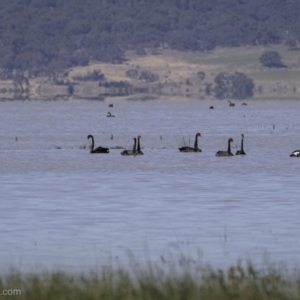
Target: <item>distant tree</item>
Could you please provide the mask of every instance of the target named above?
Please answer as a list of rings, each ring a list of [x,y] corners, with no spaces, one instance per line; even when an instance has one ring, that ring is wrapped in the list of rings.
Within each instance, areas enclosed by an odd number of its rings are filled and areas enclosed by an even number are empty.
[[[212,91],[212,83],[209,83],[205,85],[205,94],[207,95],[211,95],[212,93],[211,89]]]
[[[205,78],[205,72],[201,71],[200,70],[197,74],[198,79],[201,81],[203,81]]]
[[[250,98],[253,96],[254,84],[252,79],[248,78],[245,74],[239,72],[235,72],[231,77],[232,87],[231,93],[232,99],[238,99],[242,100],[243,99]]]
[[[72,64],[76,66],[87,66],[89,62],[89,60],[88,56],[85,52],[81,51],[77,51],[79,52],[75,52],[72,57]]]
[[[86,22],[78,20],[71,20],[73,21],[69,22],[68,27],[66,30],[68,35],[73,35],[88,34],[91,29],[91,26]]]
[[[146,56],[147,53],[146,52],[143,46],[139,45],[138,45],[135,50],[135,53],[140,56]]]
[[[70,96],[73,95],[74,91],[74,88],[72,84],[69,84],[68,89],[68,93]]]
[[[0,80],[9,80],[13,79],[14,75],[14,71],[11,69],[0,69]]]
[[[233,99],[238,99],[243,100],[241,99],[251,98],[253,95],[254,85],[253,80],[249,78],[244,74],[239,72],[235,72],[235,73],[231,75],[225,72],[222,72],[216,76],[214,80],[215,86],[213,90],[217,99],[224,99],[228,98]]]
[[[286,68],[286,65],[283,64],[281,60],[282,59],[280,54],[278,52],[274,51],[267,51],[261,55],[259,59],[262,64],[266,67],[281,68]]]
[[[154,82],[158,80],[159,78],[159,76],[158,75],[151,72],[147,70],[144,70],[140,72],[139,79],[144,82]]]
[[[21,54],[24,49],[24,48],[26,45],[26,40],[22,37],[18,37],[12,40],[12,52],[16,55]]]
[[[73,76],[73,79],[79,81],[94,81],[105,82],[106,80],[105,75],[100,72],[102,71],[98,70],[93,70],[92,72],[88,72],[86,75],[80,76]]]
[[[231,85],[231,81],[230,74],[229,74],[226,72],[222,72],[217,75],[214,80],[215,84],[214,92],[217,99],[221,99],[230,98],[231,96],[230,91]]]
[[[192,86],[193,85],[189,78],[185,80],[187,81],[184,83],[188,86]]]
[[[297,48],[297,40],[295,38],[292,38],[288,39],[285,43],[285,44],[288,48],[290,50],[296,50]]]
[[[66,60],[59,59],[51,61],[51,62],[47,67],[45,72],[48,77],[52,79],[53,82],[56,83],[58,82],[61,75],[62,74],[65,72],[63,71],[71,67],[72,65],[67,55],[63,56],[62,55],[62,59],[64,57],[65,59]]]
[[[19,85],[21,93],[22,94],[29,89],[29,82],[28,78],[27,78],[22,70],[14,70],[13,75],[13,81],[16,91]],[[23,85],[27,86],[26,87],[25,90]]]
[[[133,79],[137,80],[139,76],[139,74],[138,70],[134,69],[131,69],[126,71],[126,76],[132,79]]]

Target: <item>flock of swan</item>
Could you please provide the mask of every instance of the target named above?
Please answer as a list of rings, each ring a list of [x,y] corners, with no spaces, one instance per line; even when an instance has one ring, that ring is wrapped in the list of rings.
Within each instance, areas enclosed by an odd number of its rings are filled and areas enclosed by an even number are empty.
[[[127,156],[132,155],[142,155],[144,154],[141,150],[140,142],[141,136],[139,136],[136,138],[135,136],[134,141],[133,149],[131,150],[125,150],[121,152],[121,155]],[[109,153],[109,148],[103,147],[100,146],[94,149],[94,138],[92,135],[88,135],[87,138],[92,140],[92,144],[91,146],[90,153],[94,154],[95,153]]]
[[[145,154],[141,150],[140,142],[141,136],[136,137],[138,138],[134,137],[133,149],[129,150],[125,150],[121,152],[121,155],[128,156],[141,155]],[[196,133],[194,147],[186,146],[179,148],[179,152],[203,152],[198,146],[198,138],[202,136],[200,133]],[[91,148],[90,153],[94,154],[95,153],[109,153],[109,148],[103,147],[100,146],[94,149],[94,138],[92,135],[88,135],[87,138],[92,140],[92,144]],[[231,150],[231,144],[234,140],[230,137],[228,140],[228,145],[227,150],[220,150],[216,152],[215,156],[234,156]],[[241,134],[241,149],[236,151],[236,155],[246,155],[244,148],[244,136],[245,135]],[[294,150],[290,155],[290,157],[300,157],[300,150]],[[236,103],[234,103],[229,100],[229,106],[234,107]],[[116,117],[110,113],[112,112],[108,112],[107,117]],[[210,105],[209,109],[214,109],[214,107]],[[109,107],[113,107],[113,104],[109,104]],[[247,105],[247,103],[242,103],[242,105]]]
[[[129,150],[125,150],[121,152],[121,155],[127,156],[142,155],[144,154],[141,150],[140,142],[141,136],[136,137],[138,138],[134,137],[133,149]],[[181,152],[202,152],[202,151],[198,146],[198,138],[202,136],[201,135],[200,133],[196,133],[195,138],[194,147],[186,146],[179,148],[180,153]],[[102,147],[100,146],[94,149],[94,138],[92,135],[88,135],[87,138],[92,140],[92,144],[91,148],[90,153],[94,154],[95,153],[109,153],[109,148]],[[217,151],[215,155],[218,156],[233,156],[233,153],[231,151],[231,144],[233,141],[233,139],[229,137],[228,142],[228,146],[227,150],[221,150]],[[236,155],[246,155],[245,151],[244,150],[244,136],[245,135],[241,134],[241,149],[236,151]],[[300,150],[294,150],[290,155],[290,157],[300,157]]]

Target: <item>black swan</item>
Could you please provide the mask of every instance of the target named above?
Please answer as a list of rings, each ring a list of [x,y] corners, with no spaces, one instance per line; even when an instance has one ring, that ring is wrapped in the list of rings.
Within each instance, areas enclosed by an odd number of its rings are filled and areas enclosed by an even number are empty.
[[[134,142],[133,149],[131,150],[123,150],[121,153],[121,155],[126,156],[132,155],[136,155],[137,154],[136,151],[136,138],[134,138]]]
[[[144,154],[141,150],[140,146],[140,142],[141,136],[138,136],[137,139],[138,140],[137,147],[137,153],[135,154],[139,155],[143,155]]]
[[[202,150],[198,148],[198,137],[201,137],[201,134],[199,133],[197,133],[195,137],[194,147],[186,146],[184,146],[180,148],[179,149],[180,152],[202,152]]]
[[[210,106],[209,109],[214,109],[214,106]]]
[[[116,117],[113,115],[109,112],[108,111],[107,117]]]
[[[87,138],[88,139],[90,139],[91,137],[92,141],[92,146],[90,152],[90,153],[94,154],[95,153],[109,153],[109,149],[107,148],[101,147],[97,147],[99,148],[94,149],[94,137],[92,135],[88,135]]]
[[[233,107],[234,105],[235,107],[235,103],[234,103],[229,100],[228,103],[229,101],[229,106]]]
[[[231,152],[231,144],[233,141],[232,137],[231,139],[230,137],[228,140],[228,150],[226,151],[221,151],[221,150],[216,153],[216,156],[233,156],[233,154]]]
[[[293,151],[290,155],[290,157],[300,157],[300,150],[297,150]]]
[[[245,151],[244,153],[243,144],[244,136],[245,135],[241,134],[241,149],[239,150],[237,150],[236,155],[246,155]]]
[[[109,107],[113,107],[113,104],[109,104]]]

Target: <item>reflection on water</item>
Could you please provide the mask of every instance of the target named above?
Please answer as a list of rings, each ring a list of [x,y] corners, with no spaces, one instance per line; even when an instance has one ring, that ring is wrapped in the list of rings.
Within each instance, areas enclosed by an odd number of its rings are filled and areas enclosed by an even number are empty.
[[[299,176],[300,159],[288,157],[292,151],[300,148],[298,132],[300,121],[298,114],[300,101],[249,101],[247,107],[238,102],[234,108],[228,106],[228,102],[188,101],[115,102],[113,110],[114,118],[106,118],[109,103],[92,101],[40,101],[10,102],[0,102],[1,125],[0,130],[0,187],[1,191],[0,212],[1,235],[2,241],[0,248],[1,265],[32,266],[89,267],[107,260],[111,256],[122,256],[129,249],[137,259],[155,258],[173,251],[193,255],[200,250],[204,261],[219,264],[234,262],[240,258],[249,258],[259,262],[266,253],[273,259],[292,263],[299,260],[300,247],[298,233],[300,227]],[[120,155],[121,149],[111,149],[109,154],[89,154],[87,134],[94,134],[96,146],[131,148],[133,136],[141,135],[144,155],[137,157],[124,157]],[[233,153],[239,148],[241,132],[245,135],[244,146],[247,155],[227,158],[215,157],[216,150],[226,150],[228,137],[234,138]],[[180,153],[178,149],[183,139],[193,145],[195,132],[202,132],[198,143],[203,153]],[[215,110],[209,110],[209,105],[214,105]]]

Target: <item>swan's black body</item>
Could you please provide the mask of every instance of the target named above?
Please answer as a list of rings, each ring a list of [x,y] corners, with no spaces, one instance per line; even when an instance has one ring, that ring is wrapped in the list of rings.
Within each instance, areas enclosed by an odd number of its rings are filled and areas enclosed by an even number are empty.
[[[94,137],[92,135],[88,135],[87,138],[88,139],[92,138],[90,139],[92,139],[92,144],[91,148],[90,153],[94,154],[95,153],[109,153],[109,149],[107,148],[101,147],[97,147],[99,148],[94,149]]]
[[[229,100],[228,103],[229,101],[229,106],[234,107],[235,105],[235,103],[234,103]]]
[[[121,152],[121,155],[126,156],[130,156],[135,155],[137,154],[136,147],[136,138],[134,138],[134,142],[133,149],[131,150],[125,150]]]
[[[239,150],[237,150],[236,155],[246,155],[245,151],[244,153],[243,144],[244,136],[242,133],[241,138],[241,149]]]
[[[137,139],[138,140],[137,147],[137,153],[135,154],[139,155],[143,155],[144,154],[141,150],[140,143],[141,136],[138,136]]]
[[[228,147],[227,151],[221,151],[221,150],[216,153],[216,156],[233,156],[233,154],[231,152],[231,142],[233,142],[233,140],[234,139],[230,138],[228,140]]]
[[[214,106],[210,106],[209,109],[214,109]]]
[[[297,150],[293,151],[290,155],[290,157],[300,157],[300,150]]]
[[[198,148],[198,137],[201,137],[201,134],[199,133],[197,133],[195,137],[194,147],[186,146],[184,146],[180,148],[179,149],[180,152],[202,152],[202,150]]]
[[[108,111],[107,117],[116,117],[113,115],[109,112]]]

